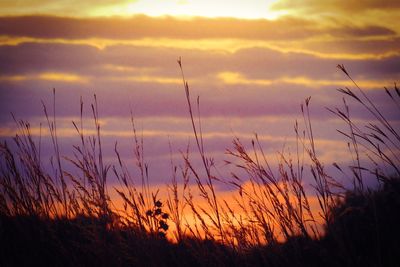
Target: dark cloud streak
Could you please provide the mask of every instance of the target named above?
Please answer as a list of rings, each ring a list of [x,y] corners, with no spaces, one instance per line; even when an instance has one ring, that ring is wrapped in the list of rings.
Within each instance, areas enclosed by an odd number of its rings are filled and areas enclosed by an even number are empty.
[[[338,63],[348,65],[357,72],[360,77],[369,77],[369,79],[392,78],[400,75],[399,55],[380,59],[350,60],[325,59],[302,53],[281,53],[267,48],[251,48],[243,49],[231,54],[224,54],[192,49],[162,48],[154,48],[123,45],[111,46],[101,50],[88,45],[55,44],[51,43],[25,43],[15,46],[0,46],[0,71],[2,75],[22,75],[49,71],[54,72],[64,72],[86,76],[95,79],[108,76],[119,77],[126,75],[141,75],[141,69],[149,69],[147,74],[164,77],[179,79],[180,74],[176,64],[176,59],[180,56],[184,59],[185,71],[189,78],[203,80],[207,77],[211,77],[222,71],[240,72],[253,79],[269,79],[278,78],[284,75],[291,77],[302,76],[314,79],[335,79],[335,67]],[[108,65],[112,65],[133,68],[131,72],[127,73],[105,68]]]
[[[32,16],[0,17],[0,35],[41,38],[83,39],[90,38],[121,39],[162,38],[204,39],[227,38],[259,40],[282,40],[305,39],[324,34],[340,35],[369,36],[391,35],[395,33],[390,29],[375,25],[363,26],[342,25],[335,28],[329,27],[321,29],[321,23],[310,20],[292,17],[286,17],[276,20],[245,20],[229,18],[208,19],[204,18],[196,18],[189,20],[181,20],[170,17],[154,18],[141,15],[128,18],[78,18],[43,16]]]

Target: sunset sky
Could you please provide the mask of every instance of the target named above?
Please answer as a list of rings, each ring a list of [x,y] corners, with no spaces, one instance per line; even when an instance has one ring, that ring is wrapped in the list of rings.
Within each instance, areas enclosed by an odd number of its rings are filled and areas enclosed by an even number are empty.
[[[205,148],[209,156],[214,157],[222,175],[230,175],[224,168],[225,150],[232,147],[232,138],[237,137],[250,147],[252,137],[257,133],[267,154],[275,161],[277,152],[283,149],[293,152],[295,138],[293,127],[296,119],[301,120],[300,103],[311,95],[311,113],[319,157],[329,170],[334,161],[346,167],[351,161],[344,138],[335,129],[343,129],[343,124],[324,107],[341,106],[342,97],[335,89],[354,86],[335,66],[343,63],[361,87],[380,105],[397,128],[400,124],[400,117],[387,102],[383,87],[393,88],[394,82],[400,82],[400,0],[341,1],[337,0],[274,1],[250,0],[219,1],[199,0],[128,0],[124,1],[108,0],[92,1],[48,0],[2,0],[0,4],[0,138],[9,140],[15,133],[16,128],[11,113],[17,118],[29,121],[36,140],[42,135],[42,157],[52,156],[41,100],[52,110],[52,89],[56,88],[56,113],[62,155],[72,156],[72,146],[80,141],[71,121],[79,121],[81,95],[85,104],[85,127],[92,128],[90,105],[93,101],[93,94],[97,94],[106,163],[115,163],[114,145],[116,140],[123,156],[128,162],[132,157],[132,136],[130,120],[130,109],[134,116],[138,133],[144,137],[145,160],[149,163],[151,181],[155,186],[164,185],[170,180],[170,142],[174,163],[181,164],[181,153],[189,142],[194,153],[195,149],[180,71],[177,60],[181,56],[185,75],[194,101],[199,94]],[[369,118],[355,106],[351,111],[353,118],[367,123]]]

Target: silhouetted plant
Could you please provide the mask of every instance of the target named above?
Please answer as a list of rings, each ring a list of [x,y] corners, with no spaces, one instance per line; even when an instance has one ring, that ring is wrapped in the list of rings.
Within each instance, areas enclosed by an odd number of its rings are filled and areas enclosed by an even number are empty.
[[[400,233],[398,229],[400,204],[399,167],[400,136],[397,129],[385,116],[378,106],[357,84],[343,65],[337,66],[355,85],[357,93],[348,88],[338,90],[365,109],[374,120],[362,126],[350,116],[350,105],[344,100],[344,108],[329,109],[346,123],[349,132],[340,131],[348,140],[348,147],[354,159],[350,169],[353,188],[347,188],[328,174],[318,155],[311,120],[310,97],[301,106],[303,125],[295,122],[296,152],[294,156],[283,151],[279,153],[277,168],[273,170],[256,133],[248,149],[243,140],[233,139],[233,147],[226,152],[230,159],[225,162],[238,168],[244,175],[232,173],[232,178],[219,177],[214,160],[208,156],[203,139],[200,114],[200,102],[198,97],[194,111],[189,86],[183,72],[182,62],[179,58],[178,63],[180,67],[196,149],[202,164],[202,169],[196,169],[188,146],[182,154],[182,163],[178,167],[171,161],[172,177],[167,200],[161,200],[158,190],[150,190],[149,165],[145,162],[143,137],[138,137],[133,117],[131,121],[135,172],[130,172],[115,143],[116,165],[107,164],[103,158],[101,128],[96,95],[91,106],[95,132],[88,134],[83,124],[83,102],[81,98],[80,122],[73,122],[81,143],[74,146],[73,157],[63,157],[57,135],[55,91],[53,102],[53,115],[49,116],[47,108],[43,105],[54,154],[50,160],[52,174],[43,165],[41,150],[42,135],[35,141],[29,123],[14,119],[18,129],[12,143],[0,142],[0,265],[57,265],[60,261],[78,265],[128,266],[132,265],[249,266],[354,266],[390,266],[394,259],[398,262]],[[108,180],[113,173],[120,183],[113,188],[122,199],[122,210],[110,199]],[[229,185],[236,189],[233,204],[217,195],[217,184]],[[400,91],[395,83],[393,90],[384,88],[388,98],[400,111]],[[372,189],[365,185],[366,175],[373,175],[378,182],[378,188]],[[305,174],[311,175],[314,192],[305,191]],[[65,162],[71,162],[78,174],[64,169]],[[318,208],[312,208],[311,197],[317,197]],[[345,167],[332,163],[340,172],[346,173]],[[201,205],[196,201],[199,196],[206,205]],[[188,223],[188,216],[193,216],[194,223]],[[233,206],[239,207],[239,214]],[[177,182],[180,174],[182,182]]]

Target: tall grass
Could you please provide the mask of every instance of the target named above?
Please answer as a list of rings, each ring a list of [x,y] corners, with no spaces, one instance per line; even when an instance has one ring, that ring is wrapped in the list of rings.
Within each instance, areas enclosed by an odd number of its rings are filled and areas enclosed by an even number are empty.
[[[391,175],[386,170],[390,171],[393,176],[400,176],[400,157],[399,153],[400,149],[400,142],[399,129],[394,126],[390,121],[386,119],[385,115],[367,94],[358,85],[353,79],[343,65],[338,65],[338,67],[351,81],[355,87],[356,91],[349,88],[339,89],[339,92],[353,100],[362,107],[367,114],[371,116],[371,121],[365,125],[360,125],[351,119],[350,108],[344,97],[343,100],[343,108],[328,109],[341,119],[348,126],[349,130],[347,133],[341,132],[349,141],[349,149],[353,156],[353,164],[350,168],[354,178],[354,190],[363,191],[364,187],[363,179],[364,173],[374,174],[378,181],[386,181]],[[400,110],[400,91],[395,82],[393,89],[384,88],[387,96],[388,104],[392,103],[394,108],[398,113]],[[366,157],[374,164],[374,169],[363,167],[360,159],[362,151],[363,150]]]
[[[295,121],[294,130],[296,144],[294,156],[284,151],[278,153],[278,162],[275,166],[267,157],[257,133],[250,142],[250,149],[238,138],[233,139],[233,147],[226,150],[226,163],[234,167],[231,178],[220,177],[213,158],[207,155],[206,145],[203,139],[200,98],[193,103],[189,85],[185,77],[181,58],[178,62],[181,73],[190,123],[192,128],[196,151],[192,152],[189,145],[182,153],[182,160],[178,165],[171,159],[171,180],[167,189],[166,199],[161,199],[159,190],[152,191],[148,167],[144,154],[144,139],[138,135],[133,117],[131,116],[133,161],[137,172],[132,173],[120,154],[117,142],[114,150],[117,164],[109,164],[104,161],[100,117],[96,94],[91,105],[95,134],[87,135],[83,117],[84,103],[80,100],[80,121],[72,122],[81,143],[74,146],[73,156],[64,156],[61,152],[57,133],[56,96],[54,91],[52,116],[43,103],[44,112],[53,149],[51,160],[52,174],[44,167],[41,152],[41,135],[38,142],[34,140],[29,123],[14,118],[18,129],[13,141],[13,148],[5,141],[0,144],[1,165],[0,174],[0,214],[5,217],[34,216],[45,220],[88,218],[96,219],[102,229],[109,231],[120,231],[142,237],[150,235],[163,240],[165,236],[179,244],[189,244],[192,249],[202,242],[211,241],[243,254],[264,246],[275,246],[299,238],[306,240],[323,240],[327,233],[333,233],[329,225],[338,220],[338,207],[347,201],[349,189],[364,197],[370,194],[365,183],[366,177],[374,176],[378,183],[385,184],[400,176],[400,133],[363,89],[359,87],[343,65],[337,66],[354,85],[355,89],[338,89],[343,96],[343,108],[328,108],[348,126],[348,132],[339,131],[348,141],[348,148],[353,158],[352,166],[333,164],[341,173],[347,173],[353,187],[347,188],[327,172],[324,163],[320,161],[314,135],[310,97],[301,104],[302,123]],[[359,125],[358,121],[352,119],[347,99],[351,99],[374,119],[366,125]],[[393,90],[385,88],[386,96],[400,112],[400,91],[395,83]],[[219,197],[217,188],[221,185],[233,188],[233,203]],[[122,207],[115,204],[108,190],[114,190],[122,201]],[[198,156],[203,166],[198,170],[191,156],[193,152]],[[112,174],[120,183],[112,188],[107,184]],[[72,163],[75,171],[67,171],[64,166]],[[215,246],[217,253],[227,253],[221,247]],[[202,245],[201,249],[207,251],[207,245]],[[311,181],[311,189],[305,184]],[[301,250],[299,244],[294,249]]]

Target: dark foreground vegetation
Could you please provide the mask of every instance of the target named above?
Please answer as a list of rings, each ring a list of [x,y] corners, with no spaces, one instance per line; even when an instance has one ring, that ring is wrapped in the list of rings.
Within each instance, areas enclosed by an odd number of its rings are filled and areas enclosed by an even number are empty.
[[[33,216],[1,217],[1,245],[0,266],[398,266],[400,258],[400,182],[398,177],[385,183],[382,189],[364,194],[348,193],[344,202],[334,208],[331,222],[326,226],[327,230],[325,236],[318,240],[295,235],[284,242],[254,247],[245,251],[238,251],[229,246],[221,244],[215,241],[187,238],[176,244],[156,235],[152,235],[121,228],[107,229],[103,221],[97,218],[82,217],[73,219],[58,219],[46,220]]]
[[[203,165],[201,170],[195,168],[191,160],[189,147],[182,155],[182,164],[176,165],[171,159],[171,179],[166,200],[161,198],[158,191],[150,192],[148,166],[143,157],[143,141],[138,137],[132,120],[133,154],[137,172],[130,173],[115,144],[116,165],[103,162],[100,125],[96,99],[92,107],[95,130],[93,135],[87,135],[83,125],[83,116],[81,107],[81,121],[73,123],[81,142],[74,147],[74,157],[63,157],[59,148],[55,115],[50,115],[44,105],[50,139],[54,149],[54,156],[50,159],[51,171],[44,168],[39,142],[33,137],[29,123],[15,120],[19,128],[12,145],[5,142],[0,143],[0,266],[400,266],[400,142],[399,129],[391,123],[369,97],[351,78],[344,66],[337,66],[352,81],[355,89],[339,89],[346,97],[343,108],[330,109],[348,126],[348,132],[342,132],[353,159],[351,166],[332,165],[348,177],[347,186],[328,174],[323,163],[319,161],[314,140],[309,108],[310,98],[301,106],[304,122],[303,131],[296,121],[295,130],[298,151],[295,156],[282,153],[276,170],[272,170],[269,160],[265,157],[257,135],[248,148],[237,139],[233,140],[233,149],[227,149],[228,163],[241,170],[232,174],[232,179],[218,177],[212,158],[208,157],[204,147],[200,123],[191,102],[189,87],[182,73],[191,124],[194,136],[196,152]],[[349,116],[352,105],[360,105],[372,117],[368,125],[360,125]],[[228,184],[236,190],[235,205],[219,197],[215,188],[218,183]],[[396,85],[391,89],[384,89],[389,101],[400,114],[400,92]],[[117,207],[110,196],[109,190],[114,190],[122,200],[122,207]],[[112,176],[121,184],[111,189],[107,183]],[[306,188],[304,176],[311,177],[313,192]],[[63,166],[68,163],[78,170],[73,173]],[[374,180],[372,189],[366,179]],[[188,224],[187,213],[194,219]],[[312,205],[312,199],[316,199],[317,205]],[[198,199],[207,204],[200,205]]]

